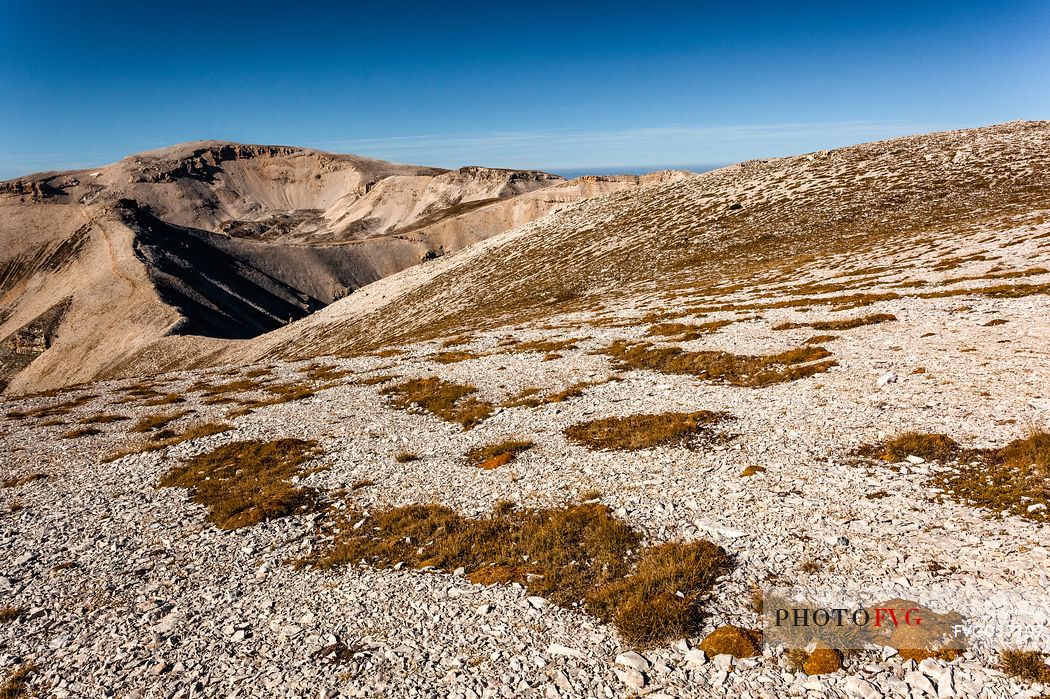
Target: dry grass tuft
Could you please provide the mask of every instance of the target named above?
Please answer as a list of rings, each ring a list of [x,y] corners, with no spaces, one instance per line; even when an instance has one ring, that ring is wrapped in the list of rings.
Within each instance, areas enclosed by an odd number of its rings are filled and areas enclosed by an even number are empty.
[[[25,692],[28,687],[28,680],[32,673],[36,671],[36,667],[32,663],[23,665],[11,672],[0,687],[0,699],[16,699],[25,696]]]
[[[1035,651],[1026,651],[1007,649],[1000,652],[1000,667],[1004,673],[1016,678],[1031,682],[1037,682],[1050,685],[1050,666],[1046,662],[1046,654]]]
[[[906,433],[881,445],[863,447],[857,452],[864,456],[899,462],[911,454],[931,461],[950,462],[950,468],[936,472],[933,482],[956,499],[997,512],[1007,513],[1038,521],[1050,521],[1050,432],[1036,428],[1025,438],[1014,440],[1001,449],[966,449],[945,435],[936,434]]]
[[[647,334],[651,337],[665,337],[679,341],[689,341],[698,339],[704,335],[712,333],[723,327],[732,324],[735,320],[717,320],[697,324],[668,322],[652,325],[648,330]]]
[[[573,384],[558,392],[544,396],[540,395],[540,389],[533,387],[524,389],[520,393],[501,404],[504,408],[523,407],[535,408],[543,405],[563,402],[572,398],[582,396],[584,391],[588,388],[600,385],[607,381],[597,381],[593,382],[580,382]]]
[[[621,450],[639,450],[664,445],[675,445],[690,448],[703,439],[709,439],[712,435],[711,425],[727,418],[727,414],[708,411],[699,411],[691,413],[676,413],[646,414],[599,419],[572,425],[564,430],[566,437],[576,443],[594,449]]]
[[[86,425],[101,424],[106,424],[119,421],[124,421],[130,419],[126,416],[117,414],[98,414],[100,415],[90,416],[80,420],[80,424]]]
[[[7,478],[2,483],[2,487],[9,488],[19,487],[25,485],[41,480],[49,478],[49,475],[41,472],[37,472],[22,476]]]
[[[838,336],[829,334],[822,334],[810,337],[803,342],[804,345],[818,345],[838,339]]]
[[[470,351],[462,350],[451,350],[437,353],[429,357],[434,361],[443,364],[451,364],[479,358],[485,356]]]
[[[295,383],[280,383],[265,385],[262,389],[272,397],[266,398],[252,399],[239,401],[242,406],[233,410],[227,415],[231,418],[239,417],[250,413],[259,408],[305,399],[315,395],[315,391],[312,387]]]
[[[102,461],[109,462],[130,455],[155,451],[180,444],[189,441],[225,432],[234,429],[233,425],[222,423],[204,423],[197,425],[193,425],[178,433],[168,430],[164,430],[155,434],[148,442],[112,452],[105,455]]]
[[[467,458],[481,469],[491,470],[510,463],[517,455],[533,447],[534,441],[507,440],[502,442],[485,446],[472,448],[467,454]]]
[[[50,406],[46,406],[28,411],[10,411],[6,413],[6,417],[11,419],[38,418],[47,418],[58,417],[66,415],[74,409],[83,405],[98,397],[94,395],[85,394],[61,403]]]
[[[167,394],[162,394],[154,398],[144,401],[141,405],[152,407],[171,405],[179,404],[185,402],[185,398],[176,394],[169,393]]]
[[[441,505],[413,505],[372,512],[359,529],[341,525],[331,550],[308,561],[322,567],[363,562],[382,568],[402,563],[418,568],[433,567],[447,571],[463,566],[472,582],[483,584],[518,582],[534,593],[566,608],[581,604],[601,621],[614,624],[628,643],[644,647],[693,633],[699,625],[701,597],[731,565],[727,552],[710,542],[670,543],[642,549],[640,534],[615,517],[603,504],[584,504],[549,510],[517,510],[509,503],[502,503],[496,512],[484,519],[468,519]],[[359,513],[351,513],[347,521],[363,516]]]
[[[181,412],[165,413],[141,417],[130,429],[130,431],[142,433],[157,430],[164,427],[177,420],[189,414],[191,411],[179,411]]]
[[[721,382],[736,386],[761,387],[796,380],[826,371],[837,364],[834,360],[816,361],[832,356],[824,347],[807,346],[772,355],[758,356],[737,355],[725,352],[710,351],[688,352],[678,347],[656,347],[647,343],[632,344],[619,339],[604,351],[619,361],[621,368],[647,369],[664,373],[693,375],[706,380]]]
[[[356,385],[370,386],[388,382],[398,378],[400,378],[396,375],[380,375],[376,376],[357,380]]]
[[[290,481],[294,477],[304,475],[300,466],[323,453],[316,442],[293,439],[280,439],[271,441],[239,441],[223,445],[209,452],[194,457],[167,472],[159,483],[159,487],[181,487],[190,489],[192,500],[208,508],[208,519],[222,529],[236,529],[268,520],[316,510],[320,495],[313,489],[296,486]]]
[[[102,430],[92,427],[81,427],[66,432],[60,437],[64,439],[71,439],[102,434]]]
[[[575,338],[560,340],[515,341],[502,345],[514,352],[526,352],[549,353],[575,349],[579,340]]]
[[[937,473],[934,481],[949,494],[964,501],[995,512],[1005,512],[1036,521],[1050,521],[1050,432],[1035,429],[1028,437],[1012,441],[1002,449],[972,450],[962,455],[957,465],[951,470]]]
[[[886,313],[877,313],[855,318],[805,323],[782,323],[774,326],[773,330],[784,330],[804,327],[808,327],[817,330],[830,330],[839,331],[853,329],[859,327],[893,321],[897,320],[896,316]]]
[[[860,451],[862,455],[881,459],[885,461],[896,462],[905,460],[909,455],[918,457],[928,460],[947,461],[957,456],[960,450],[959,444],[944,434],[936,434],[912,432],[906,432],[885,442],[881,445],[876,447],[862,447]]]
[[[411,379],[383,390],[382,394],[392,396],[391,406],[405,410],[420,409],[447,421],[459,423],[466,429],[470,429],[492,414],[493,407],[490,403],[478,400],[471,395],[477,391],[476,387],[448,382],[435,377]]]
[[[354,374],[353,370],[345,369],[339,369],[333,366],[319,363],[312,363],[299,370],[306,378],[312,381],[316,381],[333,382]]]
[[[15,621],[25,610],[23,607],[5,606],[0,608],[0,623],[7,623]]]

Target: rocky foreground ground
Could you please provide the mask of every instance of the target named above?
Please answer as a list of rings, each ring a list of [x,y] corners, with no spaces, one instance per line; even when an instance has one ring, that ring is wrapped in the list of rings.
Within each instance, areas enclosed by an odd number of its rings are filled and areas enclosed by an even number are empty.
[[[794,666],[785,648],[768,645],[754,658],[710,657],[696,646],[709,631],[727,623],[755,629],[754,589],[769,586],[911,589],[937,585],[956,591],[960,607],[975,608],[999,592],[1031,592],[1050,615],[1048,529],[1038,504],[1005,516],[947,496],[930,481],[941,466],[915,458],[894,463],[856,457],[857,448],[909,430],[945,434],[972,448],[1000,446],[1050,422],[1050,298],[1035,293],[1014,298],[971,296],[890,299],[851,311],[780,309],[708,316],[733,321],[681,346],[756,355],[796,348],[817,331],[809,327],[774,331],[777,325],[884,313],[896,319],[840,331],[822,342],[838,364],[819,374],[755,389],[620,365],[604,352],[615,339],[653,339],[640,321],[564,324],[561,329],[482,333],[447,347],[432,343],[353,357],[179,373],[148,380],[100,383],[5,403],[0,442],[0,606],[16,613],[0,625],[0,673],[31,665],[27,689],[43,696],[194,697],[209,696],[660,697],[1037,697],[1048,688],[1003,673],[998,653],[1004,648],[1046,649],[1047,637],[1027,638],[1033,627],[972,639],[971,648],[955,659],[904,660],[892,647],[849,653],[840,671],[809,675]],[[316,440],[323,453],[301,482],[364,512],[407,503],[442,503],[467,516],[482,516],[504,499],[523,507],[557,507],[585,499],[602,503],[651,543],[707,539],[733,555],[734,565],[702,600],[703,623],[691,636],[638,650],[582,609],[562,608],[516,584],[474,584],[459,571],[296,566],[325,545],[322,514],[293,515],[231,530],[217,528],[183,488],[157,487],[171,467],[228,442],[285,438]],[[674,445],[631,451],[598,451],[566,439],[565,427],[601,417],[700,410],[727,412],[721,438],[689,448]],[[497,407],[470,430],[421,410],[398,410],[383,389],[409,378],[434,376],[478,389],[476,396]],[[147,452],[106,460],[158,437],[142,417],[184,413],[163,427],[176,432],[215,421],[234,429]],[[470,449],[511,438],[535,443],[506,465],[484,470],[464,457]],[[253,380],[308,386],[313,394],[268,405]],[[545,396],[584,383],[580,395],[536,406],[501,407],[530,387]],[[555,351],[522,351],[507,340],[576,340]],[[240,380],[250,388],[225,394],[203,388]],[[245,402],[251,413],[230,417]]]

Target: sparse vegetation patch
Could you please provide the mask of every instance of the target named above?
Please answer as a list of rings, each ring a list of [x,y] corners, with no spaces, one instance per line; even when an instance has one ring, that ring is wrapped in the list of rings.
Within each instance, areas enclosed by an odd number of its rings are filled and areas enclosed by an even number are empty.
[[[732,324],[735,320],[717,320],[698,324],[669,322],[661,323],[650,326],[648,336],[661,336],[680,341],[688,341],[695,340],[706,334],[712,333],[723,327]]]
[[[690,413],[677,413],[645,414],[599,419],[572,425],[566,428],[564,432],[567,438],[576,443],[597,450],[631,450],[646,449],[664,445],[691,447],[703,440],[708,440],[715,435],[712,425],[727,418],[727,414],[708,411],[699,411]]]
[[[26,664],[17,668],[11,672],[0,686],[0,699],[17,699],[20,697],[25,696],[25,692],[28,687],[29,676],[37,669],[31,664]]]
[[[476,447],[467,452],[467,457],[472,463],[485,470],[491,470],[510,463],[517,455],[533,447],[533,441],[513,440],[507,440],[502,442],[480,447]]]
[[[782,330],[807,327],[817,330],[832,330],[839,331],[853,329],[859,327],[893,321],[897,320],[896,316],[886,313],[878,313],[854,318],[804,323],[782,323],[774,326],[774,330]]]
[[[7,623],[15,621],[25,610],[21,607],[9,606],[0,607],[0,623]]]
[[[302,465],[323,453],[316,442],[296,439],[279,439],[271,441],[239,441],[223,445],[209,452],[194,457],[168,471],[160,480],[159,487],[180,487],[189,489],[192,500],[208,508],[210,521],[222,529],[234,529],[252,525],[262,521],[313,511],[318,506],[319,494],[313,489],[292,484],[293,476],[304,476]]]
[[[204,423],[191,426],[180,432],[176,432],[169,430],[163,430],[154,434],[149,441],[109,453],[103,457],[103,461],[108,462],[133,454],[155,451],[180,444],[184,442],[217,434],[234,429],[233,425],[222,423]]]
[[[469,429],[490,416],[493,409],[492,404],[472,397],[477,390],[475,386],[463,385],[445,381],[436,377],[411,379],[383,390],[382,393],[392,397],[391,403],[393,407],[406,410],[419,409],[430,413],[442,419],[461,424],[465,429]]]
[[[726,352],[711,351],[689,352],[677,347],[657,347],[647,343],[634,343],[618,340],[604,351],[619,361],[621,368],[647,369],[665,373],[693,375],[703,379],[739,386],[762,387],[795,380],[824,372],[837,364],[834,360],[825,360],[832,354],[820,346],[807,346],[772,355],[758,356],[737,355]]]
[[[147,432],[160,429],[181,418],[189,414],[189,411],[179,411],[181,412],[163,413],[141,417],[130,429],[134,432]]]
[[[532,593],[567,608],[581,603],[588,612],[617,628],[629,644],[645,647],[696,632],[702,613],[701,599],[719,576],[729,571],[731,560],[723,549],[707,541],[640,547],[641,536],[600,504],[582,504],[556,509],[517,509],[505,502],[484,519],[468,519],[441,505],[412,505],[364,514],[357,512],[347,515],[346,522],[366,520],[357,530],[341,521],[332,548],[305,562],[327,567],[363,562],[378,567],[390,567],[400,563],[419,568],[432,567],[448,571],[464,566],[471,581],[483,584],[518,582]]]
[[[1034,429],[1027,437],[1015,440],[1000,449],[966,449],[945,435],[909,432],[879,445],[861,447],[858,451],[862,456],[879,458],[889,461],[901,461],[911,456],[946,464],[949,468],[936,471],[932,481],[948,494],[962,501],[996,512],[1005,512],[1037,521],[1050,521],[1050,431]]]
[[[1050,685],[1050,666],[1046,662],[1046,654],[1035,651],[1025,651],[1012,649],[1002,650],[1000,656],[1000,666],[1003,672],[1011,676],[1030,682],[1037,682]]]
[[[5,488],[15,488],[48,478],[48,474],[36,472],[22,476],[18,476],[5,479],[1,485]]]

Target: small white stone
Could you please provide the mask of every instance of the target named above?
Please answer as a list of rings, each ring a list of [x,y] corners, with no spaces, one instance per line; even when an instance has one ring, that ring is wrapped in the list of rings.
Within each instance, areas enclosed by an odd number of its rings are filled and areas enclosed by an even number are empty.
[[[685,653],[685,661],[690,669],[695,669],[706,664],[707,660],[706,653],[700,649],[691,649]]]
[[[626,666],[642,672],[649,670],[650,664],[648,660],[639,654],[633,651],[629,651],[616,656],[615,663]]]
[[[898,379],[897,374],[891,371],[881,376],[877,381],[877,385],[881,387],[892,383],[896,383]]]

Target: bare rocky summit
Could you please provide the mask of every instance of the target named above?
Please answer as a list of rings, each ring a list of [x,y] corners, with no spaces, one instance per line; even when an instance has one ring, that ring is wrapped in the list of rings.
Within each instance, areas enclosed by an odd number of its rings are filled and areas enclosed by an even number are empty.
[[[598,697],[1040,697],[1049,692],[1050,566],[1050,122],[1017,122],[738,165],[686,179],[670,175],[593,198],[560,200],[549,212],[421,265],[406,266],[292,323],[247,339],[152,334],[106,367],[104,380],[6,397],[0,426],[0,673],[27,672],[27,685],[49,696]],[[199,232],[235,219],[254,224],[228,227],[229,245],[294,245],[341,230],[327,214],[275,226],[241,212],[238,194],[213,194],[222,211],[109,202],[106,216],[68,221],[60,214],[86,206],[49,200],[81,186],[43,176],[6,185],[21,220],[63,222],[54,245],[89,224],[92,240],[125,240],[128,265],[141,245],[157,278],[196,258]],[[968,618],[963,648],[897,636],[847,651],[760,641],[759,592],[777,587],[932,598]],[[7,337],[16,354],[62,343],[58,317],[110,302],[114,278],[96,271],[64,310],[28,281],[16,310],[45,298]],[[505,187],[529,189],[458,214],[466,217],[591,185],[483,174],[401,172],[377,181],[363,197],[397,177],[487,181],[479,198],[498,198]],[[428,223],[425,211],[389,213],[375,203],[376,228],[357,241],[451,233],[456,215]],[[219,177],[204,154],[179,165],[135,165],[152,187],[171,177]],[[155,313],[173,325],[193,321],[166,304]],[[86,242],[71,265],[85,275],[91,246]],[[285,287],[244,273],[274,298]],[[143,272],[125,282],[166,288]],[[364,163],[361,183],[388,165]]]

